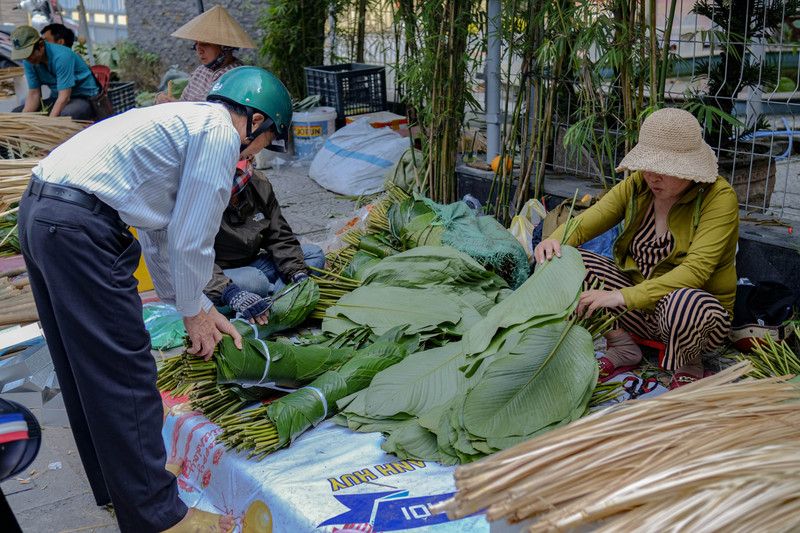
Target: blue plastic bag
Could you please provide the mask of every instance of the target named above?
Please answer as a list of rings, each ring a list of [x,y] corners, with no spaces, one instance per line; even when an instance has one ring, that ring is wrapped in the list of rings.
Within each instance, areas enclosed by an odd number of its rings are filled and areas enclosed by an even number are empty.
[[[580,246],[581,248],[609,258],[613,259],[613,245],[620,232],[620,225],[618,224],[609,230]]]

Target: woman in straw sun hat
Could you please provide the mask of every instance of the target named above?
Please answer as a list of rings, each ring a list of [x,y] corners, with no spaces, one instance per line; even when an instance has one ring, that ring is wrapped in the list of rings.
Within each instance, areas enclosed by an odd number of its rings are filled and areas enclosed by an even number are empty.
[[[616,170],[633,172],[594,205],[575,218],[579,226],[565,244],[579,246],[620,223],[624,226],[613,247],[613,260],[581,249],[587,271],[586,282],[601,281],[603,288],[583,291],[576,311],[580,317],[602,307],[621,315],[607,335],[608,351],[598,361],[601,382],[636,367],[643,356],[630,334],[664,343],[666,349],[659,363],[665,369],[674,371],[671,389],[704,377],[701,355],[721,345],[729,332],[737,281],[734,262],[738,237],[738,200],[733,188],[718,175],[716,156],[702,138],[702,130],[694,116],[682,109],[666,108],[652,113],[642,124],[638,143],[624,158]],[[534,258],[538,265],[560,255],[560,242],[564,229],[563,225],[534,249]]]
[[[255,44],[243,29],[222,6],[218,5],[199,15],[171,34],[172,36],[194,41],[193,47],[202,64],[193,72],[188,83],[179,100],[161,92],[156,95],[155,104],[176,101],[205,101],[207,95],[213,85],[226,71],[245,65],[232,54],[239,48],[256,48]]]

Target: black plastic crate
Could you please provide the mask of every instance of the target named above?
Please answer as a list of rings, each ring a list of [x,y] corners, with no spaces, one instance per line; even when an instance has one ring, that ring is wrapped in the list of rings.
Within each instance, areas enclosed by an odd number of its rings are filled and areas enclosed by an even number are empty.
[[[357,63],[348,63],[335,65],[305,67],[307,95],[320,95],[320,105],[334,107],[337,113],[337,125],[344,124],[345,117],[355,115],[386,110],[387,103],[385,75],[385,66],[375,66]]]
[[[135,107],[135,97],[134,82],[109,82],[108,95],[114,114],[124,113],[123,112]]]

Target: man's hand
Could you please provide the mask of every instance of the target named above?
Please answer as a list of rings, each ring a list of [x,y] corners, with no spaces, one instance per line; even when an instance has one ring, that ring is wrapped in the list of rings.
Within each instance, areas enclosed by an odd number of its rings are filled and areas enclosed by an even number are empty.
[[[257,323],[262,325],[268,323],[268,313],[271,301],[261,297],[254,293],[242,290],[235,284],[230,284],[222,293],[222,299],[224,303],[240,314],[251,323]]]
[[[202,310],[195,316],[182,318],[193,347],[186,352],[201,357],[208,361],[211,357],[217,344],[222,338],[222,333],[231,335],[237,348],[242,349],[241,336],[228,319],[212,308],[208,313]]]

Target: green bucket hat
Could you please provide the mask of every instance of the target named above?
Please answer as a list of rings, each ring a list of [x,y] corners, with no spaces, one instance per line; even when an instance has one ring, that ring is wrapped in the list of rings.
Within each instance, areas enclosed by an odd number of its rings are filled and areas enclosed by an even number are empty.
[[[13,48],[11,56],[11,60],[23,59],[27,59],[31,54],[35,45],[38,43],[41,37],[38,31],[34,28],[30,26],[21,26],[14,30],[11,35],[11,39]]]

